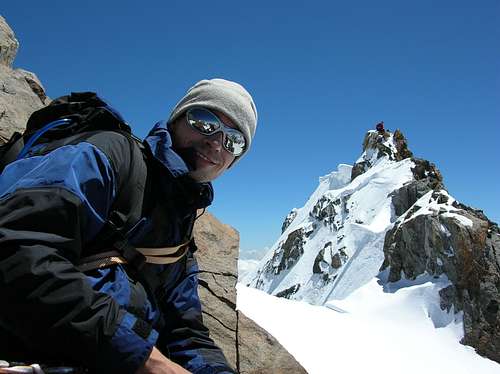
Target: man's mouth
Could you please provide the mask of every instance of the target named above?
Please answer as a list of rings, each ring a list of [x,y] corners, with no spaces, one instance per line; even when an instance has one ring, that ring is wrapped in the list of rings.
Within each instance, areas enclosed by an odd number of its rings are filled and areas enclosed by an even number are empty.
[[[196,154],[201,158],[212,164],[216,165],[219,163],[211,159],[205,155],[201,153],[198,151],[196,151]]]

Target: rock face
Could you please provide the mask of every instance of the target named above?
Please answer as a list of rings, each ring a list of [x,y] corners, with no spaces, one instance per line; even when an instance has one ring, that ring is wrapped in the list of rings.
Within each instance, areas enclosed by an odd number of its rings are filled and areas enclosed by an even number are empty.
[[[6,142],[10,137],[14,131],[22,132],[29,116],[34,111],[41,108],[49,102],[42,85],[35,74],[21,69],[13,69],[12,65],[18,49],[19,44],[14,34],[2,16],[0,16],[0,144]]]
[[[452,285],[440,291],[442,309],[449,310],[453,306],[455,312],[464,311],[464,334],[463,343],[475,347],[477,352],[500,363],[500,315],[499,311],[500,299],[500,233],[497,225],[486,218],[483,213],[458,203],[448,195],[445,190],[433,190],[429,188],[429,191],[408,207],[397,223],[386,235],[384,246],[385,259],[382,269],[390,267],[389,280],[393,282],[399,280],[403,274],[407,279],[414,279],[419,275],[425,273],[435,276],[445,273]],[[430,204],[430,211],[422,212]]]
[[[292,209],[283,222],[281,231],[282,233],[287,229],[289,225],[295,218],[297,214],[297,210],[296,209]]]
[[[221,223],[209,213],[205,213],[197,222],[195,228],[195,236],[199,249],[196,255],[199,262],[199,293],[203,304],[204,320],[210,331],[212,337],[223,350],[230,363],[242,374],[307,373],[283,347],[270,335],[236,309],[236,297],[237,263],[239,243],[239,234],[229,226]],[[31,113],[49,103],[42,85],[35,74],[20,69],[12,70],[12,64],[19,45],[12,31],[0,15],[0,144],[8,140],[14,131],[22,132]]]
[[[239,243],[239,235],[236,230],[220,222],[210,213],[205,213],[196,222],[194,234],[198,249],[196,256],[199,263],[199,293],[202,301],[204,320],[214,341],[221,347],[230,363],[242,374],[307,373],[295,360],[273,337],[236,309],[236,301],[237,263]]]

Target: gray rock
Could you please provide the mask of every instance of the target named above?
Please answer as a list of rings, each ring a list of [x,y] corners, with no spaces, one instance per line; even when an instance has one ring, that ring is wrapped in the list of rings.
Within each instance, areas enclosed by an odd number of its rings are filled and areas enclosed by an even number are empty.
[[[431,188],[426,180],[416,180],[407,184],[391,193],[391,197],[393,206],[394,206],[395,214],[398,217],[402,215],[412,207],[418,199],[426,194]]]
[[[290,298],[299,291],[300,287],[300,284],[296,284],[282,291],[276,293],[275,296],[278,297],[285,298],[289,299]]]
[[[0,14],[0,65],[11,68],[19,47],[19,43],[14,34],[14,33],[4,18]]]
[[[47,99],[48,101],[48,99],[45,93],[45,90],[42,84],[38,78],[34,73],[21,69],[16,69],[16,73],[17,72],[23,76],[33,92],[37,95],[42,103],[43,104],[48,104]]]
[[[290,355],[284,352],[279,343],[263,329],[257,325],[242,313],[238,311],[238,340],[240,349],[239,370],[240,374],[307,374],[300,364]]]
[[[415,180],[425,180],[429,187],[434,190],[438,190],[444,188],[443,183],[443,179],[442,175],[435,165],[426,160],[418,158],[412,158],[412,160],[415,164],[415,166],[412,170]]]
[[[0,16],[0,144],[6,142],[15,131],[22,132],[31,113],[41,108],[50,101],[46,96],[42,85],[35,74],[19,69],[13,70],[11,66],[17,52],[18,44],[13,32],[7,24],[4,18]]]
[[[396,149],[396,153],[382,142],[387,140],[390,135],[389,131],[378,132],[370,131],[366,134],[363,143],[363,153],[368,149],[374,149],[377,153],[377,159],[386,156],[391,160],[400,161],[404,159],[413,157],[413,153],[409,150],[407,141],[402,132],[398,128],[393,135],[393,143]],[[355,179],[358,176],[363,174],[371,167],[371,163],[367,160],[357,162],[353,167],[351,173],[351,181]]]
[[[355,179],[357,176],[361,175],[367,171],[371,166],[371,163],[368,161],[360,161],[362,162],[355,163],[351,171],[351,181]]]
[[[397,149],[396,160],[399,161],[404,159],[413,157],[413,153],[409,150],[406,138],[404,136],[400,129],[398,129],[394,132],[393,137],[394,143]]]
[[[197,220],[194,233],[196,242],[199,249],[196,254],[200,269],[199,278],[199,293],[202,304],[204,321],[210,331],[210,336],[223,350],[230,364],[243,374],[299,373],[306,372],[295,360],[271,335],[241,313],[235,310],[236,302],[237,261],[239,242],[239,233],[231,227],[220,222],[210,213],[206,213]]]
[[[314,206],[311,212],[310,211],[310,216],[322,222],[326,225],[333,225],[337,211],[336,207],[340,205],[340,200],[333,201],[329,198],[323,195]]]
[[[282,233],[286,230],[295,218],[297,214],[297,209],[293,208],[290,212],[286,217],[282,225],[281,232]]]
[[[278,274],[284,270],[288,269],[295,265],[295,264],[302,255],[304,253],[303,246],[305,242],[304,238],[305,234],[303,229],[297,229],[289,234],[286,240],[280,247],[280,252],[277,252],[273,258],[275,260],[277,259],[274,257],[281,257],[279,264],[276,270]]]
[[[399,280],[402,273],[406,278],[414,279],[419,275],[425,273],[435,276],[446,274],[452,285],[440,291],[442,309],[450,310],[453,305],[455,311],[464,310],[464,334],[463,343],[474,347],[478,353],[491,359],[500,362],[500,238],[498,226],[486,219],[483,213],[460,204],[461,209],[454,212],[467,218],[472,222],[472,226],[465,225],[455,218],[440,211],[407,219],[411,208],[406,214],[406,220],[387,231],[384,246],[385,259],[381,270],[390,267],[389,281],[394,282]],[[430,198],[445,203],[447,196],[435,191]]]

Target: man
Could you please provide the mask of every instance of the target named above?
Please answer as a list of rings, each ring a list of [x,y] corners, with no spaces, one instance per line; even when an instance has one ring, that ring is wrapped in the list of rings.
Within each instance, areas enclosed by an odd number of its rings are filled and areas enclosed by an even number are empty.
[[[201,308],[197,293],[197,266],[193,256],[195,249],[191,234],[197,210],[207,207],[212,201],[213,191],[210,183],[238,161],[249,149],[256,129],[257,111],[250,95],[240,84],[220,79],[198,81],[177,104],[168,120],[157,123],[146,138],[142,149],[118,132],[104,131],[80,134],[55,145],[35,146],[28,156],[7,166],[0,178],[0,296],[2,300],[0,311],[0,358],[72,361],[90,368],[92,373],[233,373],[224,356],[209,337],[201,318]],[[105,266],[89,266],[109,243],[124,250]],[[139,203],[130,204],[127,215],[115,208],[126,199]],[[126,217],[135,211],[140,219],[132,222]]]

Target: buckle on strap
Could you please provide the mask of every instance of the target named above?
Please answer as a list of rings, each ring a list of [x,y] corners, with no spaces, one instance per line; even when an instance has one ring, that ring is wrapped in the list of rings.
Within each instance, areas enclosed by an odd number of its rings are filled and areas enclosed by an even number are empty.
[[[84,272],[91,270],[99,269],[108,267],[117,264],[126,264],[127,262],[121,255],[118,251],[111,251],[103,252],[99,254],[83,258],[76,267],[79,271]]]
[[[143,267],[146,262],[146,257],[141,253],[133,246],[129,242],[125,237],[113,243],[113,247],[117,250],[126,262],[127,263],[132,266],[137,270],[139,270]]]

